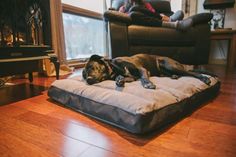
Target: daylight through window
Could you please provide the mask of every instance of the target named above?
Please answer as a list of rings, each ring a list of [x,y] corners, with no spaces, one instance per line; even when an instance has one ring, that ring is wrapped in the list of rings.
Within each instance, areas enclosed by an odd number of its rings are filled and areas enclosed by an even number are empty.
[[[66,53],[66,59],[68,60],[89,58],[92,54],[96,54],[104,56],[106,55],[105,36],[105,26],[103,20],[95,17],[95,18],[87,16],[84,16],[83,13],[81,15],[76,13],[74,15],[73,11],[65,11],[67,12],[63,12],[63,22],[65,39]],[[84,8],[94,12],[101,13],[103,8],[101,8],[103,5],[100,4],[100,9],[101,10],[95,10],[90,6],[86,8],[86,4],[80,4],[77,0],[77,4],[71,4],[69,5],[73,5],[78,8],[80,6]],[[71,2],[68,0],[64,0],[67,4]],[[99,3],[102,3],[102,1],[99,1]]]

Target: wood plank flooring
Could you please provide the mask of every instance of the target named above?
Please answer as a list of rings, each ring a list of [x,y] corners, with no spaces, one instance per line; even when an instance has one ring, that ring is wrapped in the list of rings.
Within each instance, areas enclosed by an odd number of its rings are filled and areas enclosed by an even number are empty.
[[[208,66],[207,68],[219,75],[222,82],[220,94],[214,99],[187,117],[175,124],[163,130],[142,136],[136,136],[83,115],[66,108],[57,105],[48,98],[46,91],[41,95],[21,101],[0,107],[0,157],[34,157],[38,156],[47,157],[55,157],[59,156],[64,157],[160,157],[236,157],[236,70],[230,71],[226,71],[224,67],[218,66]],[[34,84],[41,85],[48,87],[55,78],[34,78]],[[18,83],[27,82],[27,79],[13,81]]]

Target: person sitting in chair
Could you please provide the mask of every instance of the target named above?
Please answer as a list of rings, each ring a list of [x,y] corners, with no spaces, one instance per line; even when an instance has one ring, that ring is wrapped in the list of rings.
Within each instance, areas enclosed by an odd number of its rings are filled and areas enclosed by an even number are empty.
[[[178,20],[182,20],[184,16],[184,12],[181,10],[179,10],[173,14],[173,15],[169,17],[164,14],[158,13],[159,12],[155,10],[149,2],[145,2],[142,0],[125,0],[124,5],[123,5],[119,8],[119,12],[128,13],[130,12],[130,8],[132,12],[133,11],[141,11],[139,12],[145,11],[145,12],[150,14],[150,16],[154,16],[158,18],[160,20],[168,22],[174,22]],[[147,11],[149,10],[150,12]]]
[[[171,16],[169,17],[163,14],[158,13],[158,11],[154,9],[150,3],[149,2],[145,2],[142,0],[125,0],[125,1],[124,5],[119,8],[119,12],[121,12],[129,14],[132,19],[134,22],[134,23],[142,25],[148,25],[162,27],[174,28],[178,30],[185,31],[190,28],[193,24],[193,22],[191,18],[188,18],[183,20],[184,15],[183,11],[178,11]]]

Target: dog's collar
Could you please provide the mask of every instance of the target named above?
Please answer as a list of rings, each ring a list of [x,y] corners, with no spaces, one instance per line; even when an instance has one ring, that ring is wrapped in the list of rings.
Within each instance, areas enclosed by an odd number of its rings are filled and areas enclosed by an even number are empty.
[[[156,59],[156,66],[158,71],[161,71],[160,64],[160,63],[159,59]]]
[[[104,60],[104,62],[108,70],[108,71],[110,78],[111,79],[115,78],[115,73],[114,73],[112,61],[108,59]]]
[[[117,61],[115,60],[111,60],[110,64],[111,64],[113,72],[117,73],[115,74],[123,75],[127,72],[126,71],[115,63]]]
[[[118,75],[122,75],[125,74],[125,71],[113,62],[115,61],[113,60],[106,60],[105,62],[109,72],[110,78],[111,79],[116,79],[114,78]]]

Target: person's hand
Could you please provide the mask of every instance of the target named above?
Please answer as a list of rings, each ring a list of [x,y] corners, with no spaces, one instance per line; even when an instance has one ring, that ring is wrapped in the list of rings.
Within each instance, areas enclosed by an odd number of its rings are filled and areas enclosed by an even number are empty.
[[[167,16],[163,14],[160,14],[161,18],[162,16],[162,21],[169,22],[170,20],[171,19]]]

